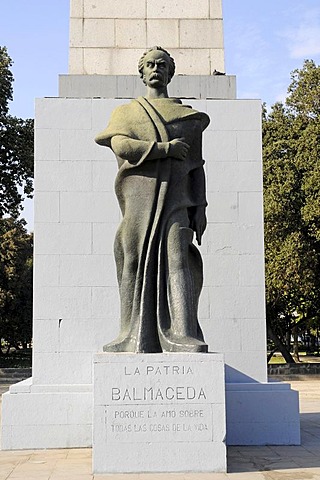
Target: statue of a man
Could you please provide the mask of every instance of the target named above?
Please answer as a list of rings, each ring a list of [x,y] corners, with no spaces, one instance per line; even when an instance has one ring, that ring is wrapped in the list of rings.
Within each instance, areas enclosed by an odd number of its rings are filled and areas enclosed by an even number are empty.
[[[194,231],[199,246],[206,226],[206,210],[205,179],[202,155],[202,133],[210,121],[208,116],[182,104],[180,100],[168,97],[167,86],[174,74],[175,64],[169,53],[160,47],[154,47],[143,55],[139,62],[139,72],[147,88],[146,97],[141,97],[115,109],[106,129],[95,138],[96,142],[112,149],[116,156],[119,169],[116,179],[115,188],[123,218],[116,235],[114,246],[121,305],[121,328],[118,338],[104,347],[105,352],[206,352],[208,348],[204,340],[197,316],[198,302],[203,282],[202,261],[199,251],[192,242]]]

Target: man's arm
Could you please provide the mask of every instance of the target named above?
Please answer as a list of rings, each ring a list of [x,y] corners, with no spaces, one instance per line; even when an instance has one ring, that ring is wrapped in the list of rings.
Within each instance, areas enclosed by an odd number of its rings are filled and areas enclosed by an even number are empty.
[[[189,146],[182,138],[175,139],[169,142],[151,142],[134,139],[121,135],[115,135],[111,140],[111,147],[116,155],[134,164],[140,163],[141,161],[158,159],[170,157],[176,158],[182,160],[184,160],[188,154]]]
[[[190,216],[190,227],[195,231],[197,243],[201,246],[201,239],[207,225],[206,210],[207,203],[206,198],[206,188],[205,175],[203,165],[190,172],[192,188],[193,199],[197,205],[191,209]]]
[[[194,230],[196,234],[196,238],[198,245],[201,245],[201,242],[202,236],[206,228],[207,224],[207,220],[205,211],[206,207],[204,206],[197,206],[196,208],[195,206],[190,223],[190,227]]]

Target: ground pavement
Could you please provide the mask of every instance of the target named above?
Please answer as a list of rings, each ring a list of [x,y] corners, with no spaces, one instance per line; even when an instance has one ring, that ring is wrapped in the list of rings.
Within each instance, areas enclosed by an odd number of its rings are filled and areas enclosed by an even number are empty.
[[[301,428],[302,432],[302,446],[228,447],[228,473],[190,474],[127,474],[91,475],[91,464],[92,454],[91,449],[66,449],[15,451],[0,451],[0,480],[125,480],[266,480],[320,480],[320,379],[302,381],[291,381],[292,388],[300,391]],[[7,390],[8,386],[0,385],[0,394]]]

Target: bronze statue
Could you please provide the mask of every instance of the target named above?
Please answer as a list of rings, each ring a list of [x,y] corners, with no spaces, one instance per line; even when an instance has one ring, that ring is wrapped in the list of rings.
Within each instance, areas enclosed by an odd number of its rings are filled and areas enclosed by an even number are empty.
[[[160,47],[154,47],[143,55],[139,62],[139,72],[147,88],[146,97],[141,97],[117,108],[113,112],[107,128],[95,138],[97,143],[111,148],[116,156],[119,168],[115,188],[123,218],[116,235],[114,246],[121,305],[121,330],[118,338],[104,347],[105,352],[207,352],[208,348],[199,325],[197,316],[198,302],[203,282],[202,261],[199,251],[192,242],[194,231],[199,245],[206,226],[206,210],[205,179],[202,155],[202,133],[210,121],[208,116],[182,104],[180,100],[168,97],[167,86],[174,74],[175,64],[169,53]]]

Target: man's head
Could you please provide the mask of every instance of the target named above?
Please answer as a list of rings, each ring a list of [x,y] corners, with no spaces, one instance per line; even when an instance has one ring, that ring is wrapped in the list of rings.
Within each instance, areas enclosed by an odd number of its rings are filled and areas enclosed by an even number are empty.
[[[175,64],[173,59],[167,51],[161,47],[155,46],[145,52],[139,61],[138,68],[140,75],[145,85],[151,86],[155,88],[168,85],[175,73]]]

